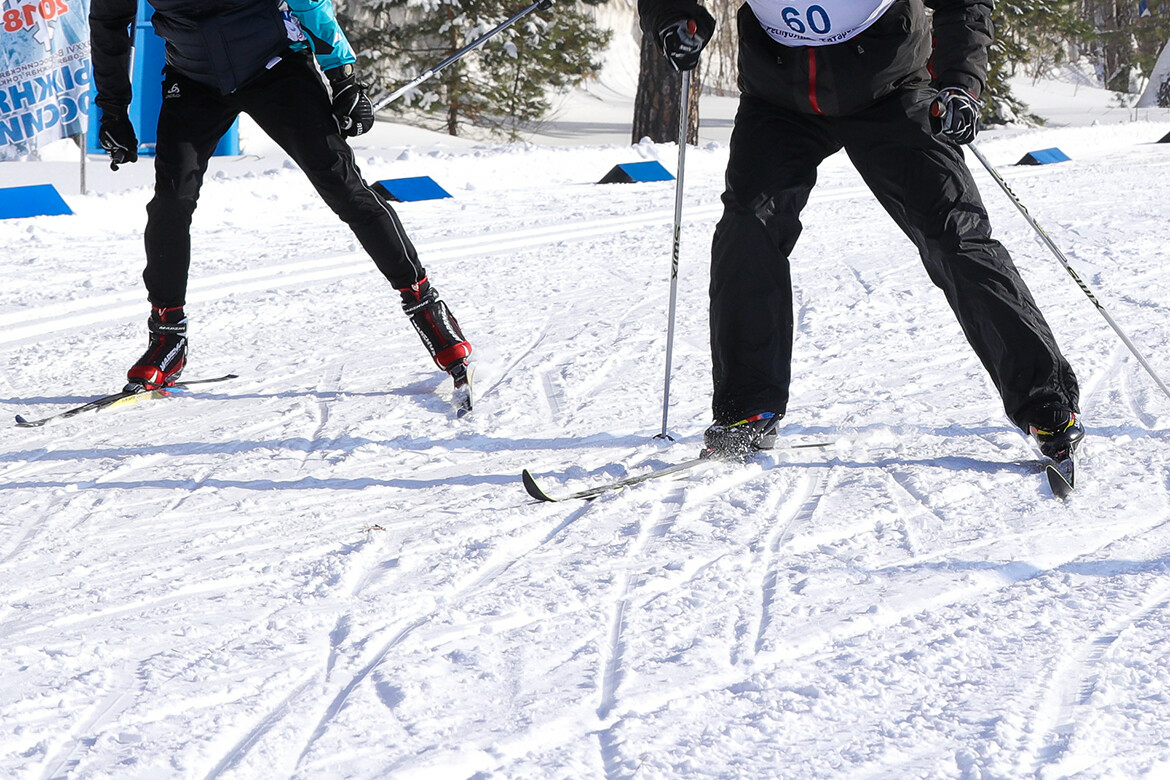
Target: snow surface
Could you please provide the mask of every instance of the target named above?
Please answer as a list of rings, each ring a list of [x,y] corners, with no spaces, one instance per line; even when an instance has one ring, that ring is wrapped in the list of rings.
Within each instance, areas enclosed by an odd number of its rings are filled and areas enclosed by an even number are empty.
[[[379,274],[297,171],[262,138],[247,137],[247,157],[215,160],[195,218],[189,378],[237,371],[239,380],[31,429],[0,428],[0,777],[26,778],[1041,778],[1170,778],[1170,404],[987,175],[976,171],[1000,238],[1009,246],[1082,380],[1087,437],[1079,493],[1065,503],[1048,495],[1033,446],[1006,420],[990,384],[916,256],[840,154],[825,163],[794,258],[797,328],[794,389],[784,442],[827,442],[825,449],[780,449],[745,467],[714,466],[685,480],[652,482],[590,503],[531,504],[519,482],[528,467],[552,493],[595,484],[694,456],[708,418],[707,257],[727,153],[728,103],[704,102],[705,142],[688,150],[669,443],[652,437],[660,430],[674,184],[594,185],[615,164],[655,158],[674,171],[678,150],[621,138],[621,100],[579,93],[534,144],[474,144],[384,124],[354,144],[370,179],[430,175],[455,197],[398,206],[429,270],[476,346],[478,408],[462,421],[450,413],[446,378],[433,368]],[[54,180],[77,214],[0,222],[0,411],[46,415],[112,390],[144,345],[141,235],[150,179],[149,160],[113,173],[92,157],[85,197],[64,152],[55,162],[0,165],[5,184]],[[1167,112],[1110,121],[1107,99],[1079,113],[1058,93],[1063,127],[984,134],[978,144],[1162,376],[1168,376],[1170,144]],[[1024,152],[1056,146],[1073,159],[1055,166],[1014,167]]]

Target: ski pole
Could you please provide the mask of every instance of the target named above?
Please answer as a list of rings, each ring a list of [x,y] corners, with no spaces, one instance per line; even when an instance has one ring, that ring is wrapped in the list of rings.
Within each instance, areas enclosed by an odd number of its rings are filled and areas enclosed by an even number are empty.
[[[678,155],[674,215],[668,322],[662,424],[662,429],[657,438],[671,439],[667,432],[670,384],[674,329],[677,295],[677,280],[679,263],[685,154],[689,124],[690,102],[690,70],[684,70],[682,74],[678,144]]]
[[[1071,265],[1068,259],[1031,215],[1002,177],[983,155],[973,143],[967,145],[980,162],[1025,218],[1041,239],[1084,293],[1163,392],[1170,398],[1170,389],[1162,380],[1133,343],[1107,311],[1088,286]]]
[[[524,17],[537,10],[545,10],[551,7],[553,0],[537,0],[530,5],[471,43],[465,46],[438,64],[429,69],[397,90],[381,99],[374,106],[372,110],[376,113],[409,91],[438,74],[442,70],[472,51],[480,47],[497,34],[511,26]]]

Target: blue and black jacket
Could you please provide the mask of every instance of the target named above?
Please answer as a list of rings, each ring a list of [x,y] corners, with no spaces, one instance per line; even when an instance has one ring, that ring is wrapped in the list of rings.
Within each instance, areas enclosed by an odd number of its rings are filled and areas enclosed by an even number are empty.
[[[331,0],[150,0],[155,12],[151,21],[156,32],[165,42],[166,67],[228,95],[263,71],[276,58],[291,50],[311,48],[323,71],[353,63],[357,58],[337,22]],[[95,85],[98,93],[97,104],[105,110],[126,109],[132,97],[129,69],[133,25],[138,11],[138,0],[92,0],[89,13]]]

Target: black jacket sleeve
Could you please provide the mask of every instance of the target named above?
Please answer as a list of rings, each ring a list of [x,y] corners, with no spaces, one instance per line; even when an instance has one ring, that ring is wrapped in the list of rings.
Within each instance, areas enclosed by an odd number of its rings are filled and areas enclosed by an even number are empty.
[[[684,19],[694,20],[704,40],[710,40],[715,28],[714,19],[704,7],[694,0],[638,0],[638,9],[640,25],[643,32],[656,38],[661,30],[669,24]]]
[[[105,111],[125,112],[131,102],[132,88],[129,70],[133,36],[131,27],[135,21],[138,5],[136,0],[92,0],[89,16],[94,81],[97,93],[95,103]]]
[[[930,69],[937,87],[958,86],[966,89],[978,97],[986,85],[988,66],[988,53],[993,39],[992,0],[926,0],[927,6],[933,9],[933,24],[934,46]]]

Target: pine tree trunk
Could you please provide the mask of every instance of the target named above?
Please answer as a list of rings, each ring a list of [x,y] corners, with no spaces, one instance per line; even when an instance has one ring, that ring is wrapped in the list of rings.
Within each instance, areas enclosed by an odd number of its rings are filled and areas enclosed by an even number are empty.
[[[652,36],[642,35],[639,76],[635,100],[632,134],[632,143],[638,143],[645,137],[656,143],[678,142],[680,102],[682,76],[674,70],[662,54]],[[686,143],[697,145],[699,119],[698,100],[701,89],[701,81],[698,67],[692,74],[690,84],[690,108]]]
[[[1130,71],[1136,55],[1133,35],[1129,31],[1133,26],[1137,4],[1131,8],[1128,3],[1117,0],[1088,0],[1087,11],[1094,23],[1104,88],[1125,94],[1130,88]]]
[[[452,68],[445,72],[443,81],[447,84],[448,102],[446,117],[447,133],[452,136],[458,136],[458,126],[461,111],[460,98],[461,85],[456,77],[456,70]],[[453,55],[460,48],[459,43],[460,39],[456,25],[451,24],[447,33],[447,56]],[[455,12],[453,8],[448,7],[446,13],[449,21],[453,19]]]

